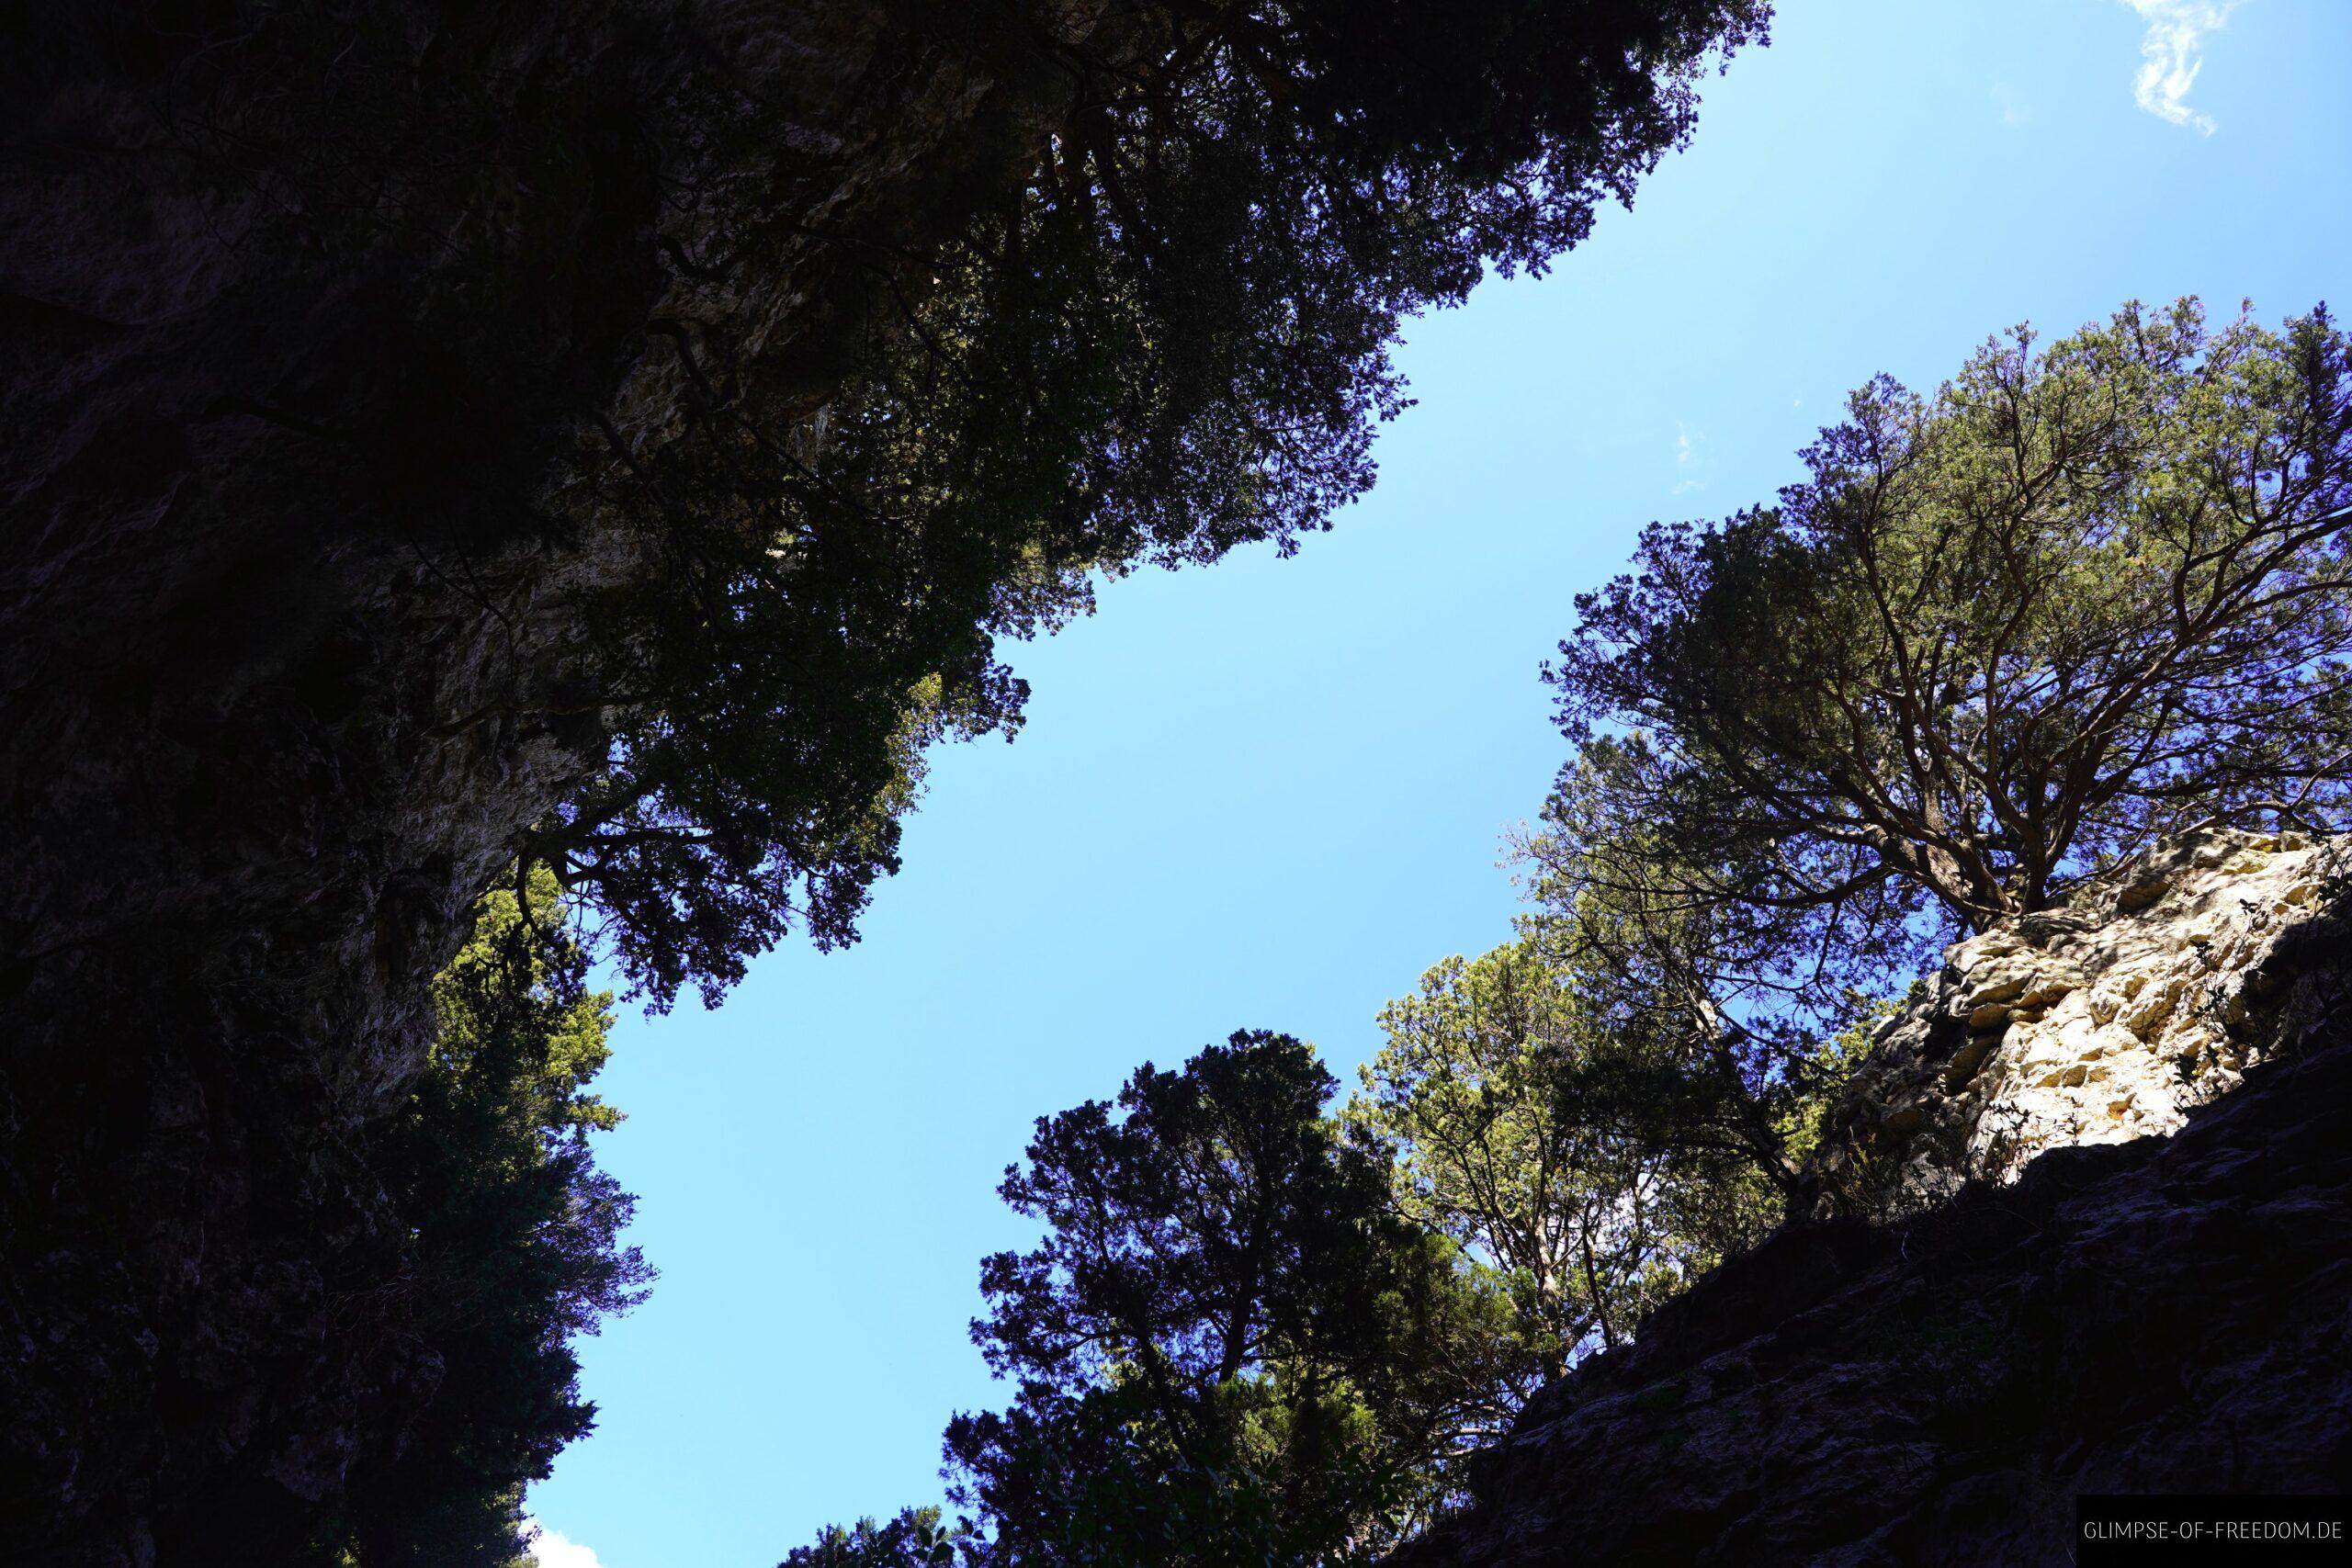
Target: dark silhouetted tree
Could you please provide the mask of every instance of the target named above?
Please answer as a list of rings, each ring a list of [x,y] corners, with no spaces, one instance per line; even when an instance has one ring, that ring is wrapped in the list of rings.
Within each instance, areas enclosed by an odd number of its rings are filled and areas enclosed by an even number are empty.
[[[954,1568],[959,1558],[959,1547],[970,1543],[969,1530],[961,1525],[944,1523],[937,1507],[905,1509],[886,1524],[862,1518],[852,1529],[833,1526],[821,1532],[814,1545],[792,1550],[777,1568]]]
[[[896,868],[899,818],[915,795],[926,745],[1016,727],[1025,689],[999,661],[997,645],[1087,613],[1096,575],[1213,559],[1247,540],[1292,544],[1372,483],[1371,431],[1406,401],[1388,353],[1406,315],[1461,300],[1487,268],[1539,270],[1692,130],[1701,70],[1764,29],[1762,0],[1544,0],[1480,7],[1432,0],[1204,0],[1131,6],[1116,33],[1139,44],[1140,67],[1066,51],[1056,62],[1080,86],[1076,108],[955,241],[922,256],[865,255],[880,302],[865,354],[827,405],[812,412],[800,389],[741,383],[680,337],[693,387],[686,435],[662,451],[616,462],[612,496],[642,514],[657,572],[613,609],[602,686],[581,700],[621,720],[606,771],[536,833],[527,852],[606,912],[622,963],[658,1005],[692,978],[714,995],[796,920],[821,945],[848,940],[874,880]],[[1013,21],[974,13],[960,25],[984,31]]]
[[[989,1529],[979,1557],[989,1564],[1336,1562],[1368,1558],[1444,1499],[1464,1433],[1489,1430],[1494,1411],[1532,1366],[1500,1292],[1465,1268],[1452,1242],[1411,1227],[1391,1210],[1384,1151],[1344,1136],[1322,1111],[1336,1084],[1304,1045],[1285,1035],[1245,1032],[1173,1072],[1141,1067],[1113,1106],[1094,1101],[1040,1122],[1026,1165],[1007,1172],[1004,1198],[1049,1227],[1037,1249],[988,1258],[982,1282],[993,1310],[973,1328],[992,1367],[1020,1382],[1011,1410],[956,1417],[946,1437],[960,1494]]]

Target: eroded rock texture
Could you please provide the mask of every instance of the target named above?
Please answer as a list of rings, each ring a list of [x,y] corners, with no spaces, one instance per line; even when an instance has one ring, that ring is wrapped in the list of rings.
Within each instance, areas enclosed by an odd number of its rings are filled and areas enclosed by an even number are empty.
[[[2041,1564],[2071,1562],[2073,1498],[2082,1492],[2335,1492],[2352,1487],[2352,992],[2346,923],[2323,876],[2332,852],[2277,838],[2214,834],[2158,856],[2122,893],[1963,944],[1925,1003],[1895,1026],[1857,1122],[1875,1129],[1907,1108],[1921,1113],[1872,1147],[1896,1149],[1911,1207],[1972,1157],[1998,1178],[1968,1182],[1951,1201],[1895,1223],[1816,1222],[1785,1231],[1659,1311],[1631,1348],[1596,1357],[1531,1403],[1507,1441],[1483,1460],[1475,1507],[1396,1558],[1398,1568],[1531,1568],[1574,1563]]]
[[[669,440],[688,397],[759,396],[769,410],[819,402],[859,334],[884,262],[935,237],[1013,174],[1072,89],[1051,51],[1075,39],[1115,60],[1131,6],[1056,0],[588,0],[561,6],[402,0],[93,5],[36,2],[0,25],[0,1553],[9,1562],[263,1561],[314,1501],[387,1452],[440,1371],[404,1332],[382,1197],[367,1174],[364,1129],[420,1060],[424,988],[520,832],[602,759],[606,731],[580,658],[586,606],[639,569],[645,547],[607,504],[617,457]]]
[[[2352,845],[2216,828],[2158,849],[2064,904],[1956,944],[1925,998],[1881,1028],[1820,1164],[1830,1189],[1886,1218],[1943,1199],[1970,1179],[2010,1179],[2044,1148],[2120,1142],[2178,1131],[2193,1110],[2229,1091],[2280,1039],[2296,1039],[2335,981],[2332,968],[2313,961],[2313,947],[2337,934],[2319,909],[2352,863]]]

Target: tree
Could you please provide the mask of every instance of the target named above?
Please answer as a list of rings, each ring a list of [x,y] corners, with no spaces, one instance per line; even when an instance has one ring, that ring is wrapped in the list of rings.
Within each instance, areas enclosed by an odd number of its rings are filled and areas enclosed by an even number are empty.
[[[1562,894],[1593,891],[1657,911],[1703,910],[1742,962],[1769,956],[1781,977],[1816,997],[1939,936],[1984,928],[2116,871],[2152,840],[2216,820],[2324,818],[2342,806],[2352,739],[2346,660],[2352,647],[2352,349],[2322,309],[2274,333],[2244,315],[2215,332],[2190,299],[2154,314],[2134,306],[2043,349],[2025,327],[1985,345],[1931,399],[1881,377],[1852,395],[1847,418],[1804,453],[1810,479],[1714,526],[1653,525],[1640,542],[1637,571],[1577,601],[1581,623],[1551,670],[1564,731],[1579,749],[1550,810]]]
[[[992,1529],[981,1559],[990,1564],[1353,1561],[1376,1551],[1437,1500],[1464,1415],[1524,1371],[1500,1297],[1461,1269],[1450,1245],[1413,1230],[1391,1212],[1380,1151],[1345,1137],[1321,1111],[1336,1085],[1305,1045],[1285,1035],[1243,1032],[1174,1072],[1140,1067],[1112,1107],[1097,1100],[1039,1122],[1025,1167],[1010,1168],[1001,1190],[1010,1205],[1049,1226],[1038,1248],[989,1258],[981,1280],[992,1311],[973,1331],[994,1370],[1021,1381],[1010,1410],[956,1417],[945,1440],[959,1494]]]
[[[969,1540],[969,1531],[965,1526],[944,1524],[938,1507],[906,1508],[891,1520],[878,1525],[871,1518],[861,1519],[854,1528],[828,1527],[812,1546],[794,1549],[777,1568],[953,1568],[958,1560],[958,1548]]]
[[[1822,1130],[1896,1000],[1848,991],[1835,1010],[1778,1008],[1769,987],[1728,978],[1705,923],[1684,910],[1667,921],[1628,915],[1589,894],[1565,915],[1540,914],[1531,920],[1546,957],[1578,998],[1586,1024],[1579,1049],[1555,1059],[1554,1117],[1658,1170],[1654,1211],[1675,1271],[1656,1282],[1660,1292],[1755,1244],[1784,1218],[1811,1211],[1820,1196],[1808,1162]]]
[[[1387,1043],[1362,1073],[1363,1091],[1349,1103],[1348,1117],[1394,1145],[1398,1199],[1408,1216],[1484,1257],[1503,1271],[1546,1375],[1558,1376],[1589,1343],[1617,1344],[1686,1262],[1668,1224],[1669,1167],[1662,1154],[1575,1115],[1558,1089],[1563,1075],[1591,1049],[1590,1024],[1567,977],[1547,962],[1534,932],[1469,963],[1453,957],[1423,975],[1419,994],[1391,1002],[1379,1016]]]
[[[606,770],[537,829],[525,852],[603,910],[628,973],[659,1005],[691,978],[713,997],[795,921],[822,945],[849,940],[873,882],[897,867],[898,827],[933,740],[1014,729],[1026,689],[998,660],[997,645],[1087,613],[1094,574],[1214,559],[1240,542],[1272,539],[1285,552],[1372,482],[1371,429],[1406,402],[1387,353],[1406,315],[1461,300],[1487,268],[1539,270],[1691,130],[1702,65],[1764,32],[1763,0],[1546,1],[1469,9],[1441,0],[1206,0],[1126,6],[1115,32],[1125,57],[1057,50],[1076,106],[951,242],[917,255],[860,254],[878,302],[865,345],[829,402],[741,376],[712,348],[676,339],[692,398],[684,435],[659,452],[616,451],[610,498],[639,517],[654,572],[607,609],[604,670],[579,706],[619,719]],[[1011,18],[974,13],[957,24],[990,47],[1031,48]]]
[[[1523,843],[1538,911],[1528,921],[1545,958],[1577,998],[1585,1048],[1556,1065],[1562,1118],[1679,1163],[1685,1228],[1720,1254],[1751,1243],[1770,1201],[1750,1188],[1758,1179],[1790,1209],[1812,1202],[1798,1135],[1838,1094],[1865,1040],[1860,1027],[1929,956],[1936,932],[1898,904],[1878,906],[1879,919],[1836,924],[1850,908],[1757,908],[1723,897],[1719,868],[1692,862],[1636,782],[1654,762],[1646,737],[1593,737],[1562,776],[1546,807],[1546,829]]]
[[[2117,874],[2154,839],[2223,819],[2322,819],[2343,806],[2352,733],[2352,351],[2322,309],[2272,333],[2245,316],[2211,333],[2193,300],[2153,315],[2135,306],[2044,349],[2026,328],[1986,344],[1930,400],[1877,378],[1804,455],[1810,479],[1714,526],[1655,525],[1642,536],[1637,571],[1577,600],[1581,624],[1549,671],[1575,748],[1529,846],[1546,937],[1577,966],[1581,1001],[1613,1043],[1572,1086],[1584,1110],[1639,1138],[1745,1160],[1795,1203],[1811,1201],[1800,1157],[1804,1131],[1864,1046],[1864,1024],[1952,939]]]
[[[412,1335],[440,1356],[444,1375],[396,1460],[356,1479],[338,1521],[321,1540],[321,1560],[374,1568],[505,1564],[526,1558],[520,1513],[525,1483],[544,1477],[560,1449],[592,1427],[595,1407],[581,1396],[573,1340],[640,1301],[653,1274],[636,1249],[618,1243],[634,1201],[595,1166],[586,1135],[621,1119],[587,1087],[607,1060],[611,995],[587,988],[587,953],[563,917],[551,878],[542,874],[529,884],[530,907],[504,889],[481,900],[472,939],[434,985],[437,1031],[427,1067],[370,1156],[410,1233],[406,1263],[384,1331]]]

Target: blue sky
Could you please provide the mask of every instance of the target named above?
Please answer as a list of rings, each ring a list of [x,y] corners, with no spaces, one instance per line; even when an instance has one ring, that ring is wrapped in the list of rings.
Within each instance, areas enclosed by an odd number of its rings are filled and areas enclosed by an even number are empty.
[[[603,1418],[531,1496],[559,1568],[772,1563],[825,1522],[937,1499],[938,1434],[949,1413],[999,1398],[967,1337],[979,1256],[1026,1238],[992,1190],[1037,1116],[1109,1092],[1144,1058],[1170,1064],[1240,1026],[1281,1028],[1315,1041],[1343,1078],[1377,1046],[1374,1013],[1437,960],[1503,940],[1516,906],[1500,841],[1539,802],[1563,753],[1536,671],[1573,619],[1572,596],[1614,575],[1645,522],[1726,513],[1795,477],[1794,453],[1874,371],[1931,388],[1988,333],[2024,320],[2062,332],[2135,298],[2199,294],[2222,312],[2249,296],[2266,320],[2350,296],[2351,0],[1785,0],[1773,42],[1709,85],[1697,139],[1544,280],[1486,285],[1464,309],[1415,322],[1400,357],[1419,403],[1383,434],[1379,489],[1288,562],[1247,551],[1215,568],[1113,583],[1096,617],[1012,655],[1035,693],[1021,739],[945,749],[906,839],[907,871],[879,891],[855,949],[772,953],[717,1013],[623,1018],[604,1089],[631,1117],[600,1153],[641,1203],[634,1235],[663,1273],[650,1303],[586,1347],[586,1382]]]

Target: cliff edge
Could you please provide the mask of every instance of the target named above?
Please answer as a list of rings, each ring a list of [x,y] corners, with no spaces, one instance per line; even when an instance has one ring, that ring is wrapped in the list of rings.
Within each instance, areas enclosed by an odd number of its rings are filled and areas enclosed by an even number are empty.
[[[2335,927],[2312,918],[2352,866],[2352,845],[2290,831],[2268,834],[2214,828],[2158,847],[2070,899],[1951,946],[1943,971],[1876,1033],[1815,1164],[1838,1205],[1889,1220],[1947,1198],[1969,1179],[2014,1180],[2027,1162],[2048,1148],[2126,1142],[2179,1132],[2196,1109],[2239,1087],[2248,1067],[2308,1029],[2336,982],[2333,962],[2320,950]]]

